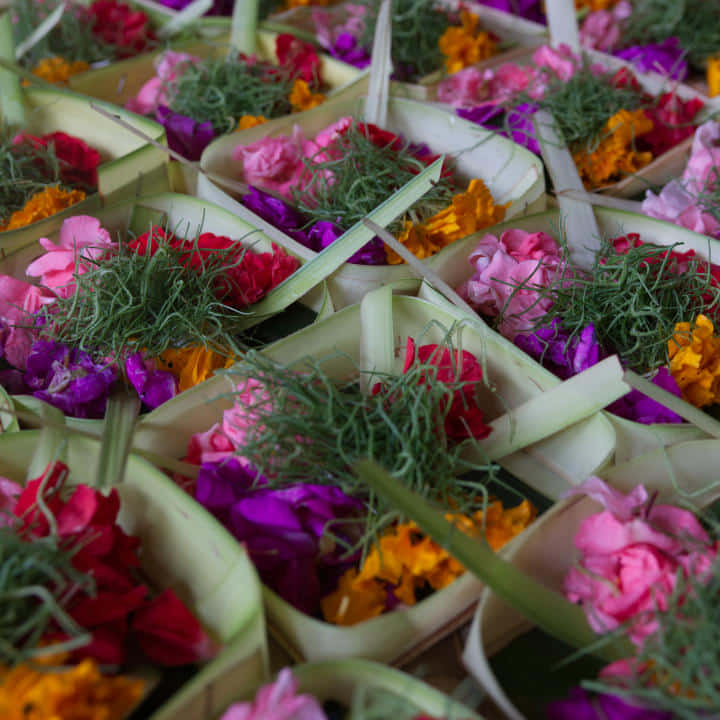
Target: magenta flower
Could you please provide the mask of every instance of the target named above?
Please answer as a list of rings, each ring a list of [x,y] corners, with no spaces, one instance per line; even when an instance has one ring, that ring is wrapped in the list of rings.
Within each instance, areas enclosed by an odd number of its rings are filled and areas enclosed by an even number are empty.
[[[274,683],[269,684],[260,688],[252,702],[242,702],[234,704],[221,716],[220,720],[326,720],[326,716],[316,698],[306,694],[297,695],[298,684],[290,669],[284,668],[279,673]]]
[[[357,561],[355,556],[345,557],[345,548],[339,545],[326,534],[326,529],[349,541],[348,529],[343,527],[342,521],[360,516],[364,507],[360,501],[345,494],[338,487],[310,484],[293,485],[281,488],[268,487],[267,479],[259,475],[255,469],[233,457],[223,462],[203,464],[197,479],[196,500],[218,518],[239,541],[244,543],[263,581],[289,603],[303,612],[313,615],[318,612],[321,597],[335,588],[340,575]]]
[[[136,391],[141,400],[148,408],[154,409],[176,395],[176,384],[175,377],[169,372],[156,369],[154,360],[144,360],[141,353],[137,352],[127,357],[125,364],[125,368],[127,379]]]
[[[653,504],[643,486],[637,486],[628,496],[609,487],[600,478],[592,477],[581,486],[571,490],[569,494],[584,493],[604,506],[604,511],[586,517],[582,522],[575,537],[575,544],[580,553],[578,564],[569,570],[564,583],[567,599],[583,604],[589,624],[598,634],[614,630],[624,623],[630,623],[629,637],[638,646],[657,629],[656,610],[666,610],[676,585],[678,572],[702,578],[708,575],[717,553],[717,548],[692,513],[674,506]]]
[[[555,702],[549,705],[546,710],[546,717],[550,720],[671,720],[671,713],[651,709],[633,704],[617,696],[604,694],[592,695],[582,688],[574,688],[567,699]]]
[[[684,80],[688,72],[688,65],[684,57],[686,52],[680,45],[677,37],[668,37],[661,43],[653,43],[645,45],[634,46],[615,52],[616,56],[632,63],[639,72],[654,72],[667,76],[672,79],[680,81]]]
[[[211,122],[198,123],[191,118],[176,113],[164,105],[160,105],[156,112],[156,118],[165,127],[168,146],[190,160],[199,160],[205,147],[214,139],[214,131]]]
[[[62,410],[65,414],[80,418],[100,418],[104,416],[107,400],[111,387],[116,379],[116,371],[111,365],[94,363],[88,354],[79,350],[72,350],[63,344],[51,340],[34,342],[27,360],[27,368],[24,379],[33,396],[37,397]]]

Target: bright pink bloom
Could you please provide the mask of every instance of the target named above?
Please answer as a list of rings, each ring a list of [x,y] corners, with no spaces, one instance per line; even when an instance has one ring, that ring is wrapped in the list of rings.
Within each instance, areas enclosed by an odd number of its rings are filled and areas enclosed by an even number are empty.
[[[298,684],[290,669],[284,668],[278,675],[274,683],[263,686],[257,693],[254,700],[250,702],[235,703],[221,716],[220,720],[326,720],[326,717],[317,699],[307,694],[297,695]]]
[[[0,320],[7,324],[6,334],[2,339],[2,348],[5,358],[9,364],[20,370],[25,370],[27,358],[33,343],[37,338],[33,328],[35,321],[33,315],[44,305],[54,302],[56,296],[49,291],[5,275],[0,275]]]
[[[156,76],[147,81],[141,88],[136,97],[129,100],[126,104],[127,109],[140,114],[153,114],[159,105],[168,105],[168,99],[166,93],[169,83],[175,80],[182,74],[183,68],[190,64],[201,62],[200,58],[185,53],[166,50],[156,60]]]
[[[646,193],[646,197],[642,204],[642,212],[651,217],[670,222],[705,235],[720,236],[720,224],[715,217],[708,213],[702,211],[697,197],[691,193],[677,180],[671,180],[656,196],[650,189]]]
[[[689,188],[696,192],[702,192],[706,186],[710,189],[720,178],[720,123],[710,120],[699,126],[696,130],[688,163],[681,179],[687,183]]]
[[[718,550],[693,514],[676,507],[649,503],[645,489],[638,485],[627,497],[611,489],[597,478],[592,478],[572,493],[585,492],[607,509],[584,519],[575,537],[575,544],[581,554],[578,567],[571,568],[565,579],[565,591],[570,601],[583,603],[590,624],[597,633],[605,633],[628,621],[633,621],[629,634],[632,641],[638,645],[657,628],[654,611],[667,609],[668,600],[674,589],[678,570],[682,569],[686,575],[707,576]]]
[[[628,0],[622,0],[611,9],[591,12],[584,20],[580,29],[580,41],[583,46],[606,52],[613,51],[619,42],[621,35],[621,21],[628,17],[632,12],[632,8]]]
[[[192,436],[189,443],[185,460],[190,463],[200,465],[210,462],[220,462],[230,456],[234,455],[236,447],[223,431],[220,424],[216,423],[210,429],[205,432],[197,433]]]
[[[553,48],[547,45],[543,45],[534,52],[532,58],[535,65],[541,68],[548,68],[553,72],[562,80],[567,81],[573,76],[577,68],[580,64],[580,60],[578,56],[574,54],[569,46],[565,44],[560,44],[557,48]]]
[[[238,449],[245,446],[248,429],[257,423],[260,416],[269,412],[271,408],[269,396],[263,383],[252,378],[248,378],[242,383],[237,386],[238,394],[233,407],[223,412],[222,431]],[[257,432],[262,432],[263,428],[258,428]]]
[[[467,67],[442,80],[437,87],[437,99],[442,102],[448,103],[456,107],[471,107],[483,102],[490,98],[489,83],[494,74],[492,70],[480,70],[474,67]]]
[[[22,491],[22,486],[4,477],[0,477],[0,527],[5,527],[11,525],[14,521],[12,516],[19,496]]]
[[[499,239],[487,233],[469,257],[469,262],[476,269],[471,278],[458,288],[458,292],[474,307],[482,313],[494,317],[502,314],[499,327],[501,333],[512,340],[518,333],[531,329],[534,320],[545,315],[550,308],[551,302],[548,298],[541,299],[538,289],[548,286],[555,276],[560,260],[558,247],[551,237],[543,233],[527,233],[521,230],[508,230],[503,233]],[[522,289],[516,289],[522,283]]]
[[[305,170],[303,145],[307,142],[299,126],[294,126],[292,136],[266,137],[249,145],[236,147],[233,153],[233,159],[242,164],[240,175],[244,181],[259,188],[276,192],[288,199],[292,199],[291,188],[297,187]]]
[[[64,221],[59,234],[59,240],[57,245],[45,237],[38,241],[47,252],[28,266],[25,273],[29,276],[39,278],[41,283],[55,292],[59,297],[68,298],[75,292],[74,274],[83,274],[93,267],[92,261],[98,260],[110,251],[115,250],[117,245],[95,217],[82,215],[71,217]]]

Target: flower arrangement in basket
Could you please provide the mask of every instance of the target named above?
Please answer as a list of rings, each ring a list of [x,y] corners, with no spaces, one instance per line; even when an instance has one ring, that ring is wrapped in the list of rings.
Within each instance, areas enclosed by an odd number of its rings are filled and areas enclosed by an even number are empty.
[[[309,109],[324,101],[326,92],[331,88],[324,70],[326,63],[316,52],[313,46],[288,34],[281,34],[274,37],[271,59],[261,59],[253,54],[231,52],[227,57],[211,56],[204,59],[191,54],[167,50],[157,58],[155,76],[147,80],[136,96],[128,101],[127,107],[135,112],[154,116],[166,129],[169,147],[191,160],[199,159],[205,147],[216,137],[263,123],[270,119]]]
[[[458,532],[437,512],[371,463],[359,464],[358,473],[376,490],[408,514],[481,578],[494,575],[481,599],[463,659],[467,667],[509,719],[548,718],[555,720],[583,717],[599,720],[609,717],[654,720],[711,717],[718,703],[716,624],[719,596],[717,584],[718,525],[713,509],[707,505],[718,494],[705,477],[687,473],[688,483],[668,475],[667,454],[664,461],[651,463],[667,479],[660,485],[644,458],[607,472],[608,483],[619,483],[630,491],[625,494],[593,476],[570,494],[575,496],[550,509],[517,541],[508,556],[510,563],[487,554],[487,548]],[[505,644],[527,629],[528,622],[539,625],[539,631],[508,647],[491,668],[483,648],[493,641]],[[583,685],[561,701],[573,676],[580,675]],[[635,482],[642,477],[655,489],[661,487],[664,501]],[[531,687],[519,677],[532,668],[539,682]],[[558,643],[549,646],[548,634],[564,643],[557,654]],[[562,662],[562,672],[552,666],[554,656]],[[686,491],[698,497],[697,506],[687,499]],[[710,440],[688,444],[710,447]],[[580,655],[584,661],[581,668],[574,665]],[[566,551],[574,543],[576,553]]]
[[[259,688],[253,698],[233,704],[219,720],[237,720],[244,717],[256,718],[281,715],[289,720],[299,720],[304,717],[310,720],[362,720],[366,718],[385,718],[396,717],[402,720],[418,720],[424,718],[473,720],[476,716],[472,711],[447,697],[437,690],[409,675],[376,663],[359,660],[349,660],[331,663],[310,663],[280,670],[274,682]]]
[[[391,53],[394,80],[411,83],[425,83],[444,74],[451,74],[466,67],[495,57],[518,39],[531,39],[526,29],[506,31],[506,23],[467,3],[449,3],[426,0],[397,0],[393,3],[391,20],[393,39]],[[372,42],[381,2],[374,0],[365,0],[358,3],[345,2],[325,7],[297,7],[271,19],[269,26],[290,26],[303,36],[312,35],[326,52],[341,61],[359,68],[370,66]]]
[[[38,286],[6,275],[2,276],[3,353],[9,368],[3,371],[3,385],[13,394],[28,394],[58,407],[72,417],[104,418],[108,397],[118,382],[124,380],[150,409],[203,381],[219,368],[229,366],[246,341],[239,339],[248,323],[247,310],[294,273],[300,263],[276,247],[263,253],[252,247],[252,229],[236,224],[244,236],[232,238],[185,224],[152,223],[148,231],[114,239],[96,217],[79,215],[64,220],[56,243],[44,237],[39,242],[45,252],[25,266],[22,274],[39,282]]]
[[[0,137],[0,164],[3,168],[0,186],[0,228],[4,253],[10,252],[32,241],[32,234],[37,228],[50,227],[71,211],[97,208],[101,203],[100,194],[109,199],[122,197],[123,193],[132,192],[138,183],[164,190],[168,182],[165,160],[162,153],[125,130],[115,134],[111,143],[108,130],[114,126],[98,116],[86,98],[51,88],[21,87],[18,75],[5,68],[0,73],[3,95]],[[162,129],[156,124],[120,111],[133,131],[140,129],[152,142],[162,138]],[[12,50],[11,21],[5,12],[0,19],[0,53],[5,59]]]
[[[265,672],[265,649],[257,579],[244,551],[154,468],[136,458],[130,458],[126,483],[104,495],[93,486],[92,465],[98,460],[99,444],[74,437],[65,439],[70,465],[54,459],[35,479],[21,484],[27,467],[31,478],[48,451],[46,431],[5,434],[0,442],[3,446],[1,508],[0,544],[3,558],[3,648],[0,663],[0,709],[4,718],[59,718],[77,720],[93,717],[123,720],[137,709],[158,707],[158,698],[172,697],[166,708],[184,709],[186,718],[202,718],[208,692],[215,692],[219,711],[240,693],[227,691],[228,672],[243,673],[247,683],[261,682]],[[219,580],[233,597],[233,606],[213,600]],[[172,712],[160,710],[152,718],[173,718]],[[153,524],[144,520],[148,508],[155,514]],[[187,522],[192,526],[193,543],[187,542]],[[152,527],[162,521],[163,535]],[[211,544],[215,551],[212,558],[205,557]],[[177,691],[180,677],[188,685]]]
[[[13,0],[10,7],[17,61],[39,78],[51,83],[66,84],[72,76],[109,64],[160,48],[163,43],[151,18],[144,12],[118,0],[94,0],[88,4],[78,2],[64,3],[48,0],[33,2],[29,0]]]
[[[720,8],[718,1],[683,0],[671,7],[659,0],[612,0],[603,3],[579,2],[583,13],[580,26],[580,37],[582,44],[630,61],[641,72],[656,72],[680,81],[686,80],[695,81],[711,96],[720,93],[720,36],[716,21]]]
[[[561,45],[557,50],[544,45],[520,61],[483,69],[470,67],[440,82],[436,89],[437,98],[456,107],[460,116],[506,134],[535,152],[539,152],[538,138],[533,123],[537,110],[545,110],[551,114],[558,126],[561,139],[571,150],[585,187],[589,189],[607,189],[619,194],[627,195],[645,189],[639,182],[644,177],[653,182],[665,182],[673,176],[679,152],[684,149],[698,124],[708,115],[708,109],[699,95],[688,88],[663,88],[662,84],[641,76],[637,79],[629,68],[621,65],[609,70],[607,62],[595,62],[595,56],[576,56],[567,46]]]

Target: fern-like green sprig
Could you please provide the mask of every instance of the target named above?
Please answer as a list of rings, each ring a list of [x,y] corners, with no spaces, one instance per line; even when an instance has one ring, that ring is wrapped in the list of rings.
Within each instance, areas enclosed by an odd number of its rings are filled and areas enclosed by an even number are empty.
[[[543,100],[534,101],[529,96],[524,98],[526,102],[535,102],[542,108],[550,112],[554,119],[562,140],[574,151],[587,149],[591,153],[602,139],[603,129],[608,119],[622,109],[633,110],[642,106],[645,101],[640,93],[628,87],[619,89],[611,82],[612,74],[597,74],[592,71],[588,60],[584,58],[582,67],[568,80],[563,80],[556,76],[549,81]]]
[[[391,55],[396,73],[405,80],[417,79],[441,69],[443,65],[444,57],[437,42],[452,23],[448,10],[443,9],[433,0],[394,0],[392,4],[392,42]],[[380,0],[365,0],[367,11],[364,30],[359,42],[360,46],[370,49],[372,45],[376,22],[380,6]]]
[[[247,114],[271,118],[289,114],[292,110],[289,98],[293,83],[293,77],[281,72],[270,74],[265,63],[252,63],[236,58],[206,60],[200,63],[187,63],[177,78],[168,83],[167,90],[170,108],[178,114],[190,117],[198,123],[211,122],[215,133],[224,134],[234,130],[240,117]]]
[[[358,127],[354,120],[352,126],[337,136],[330,147],[332,159],[323,159],[316,156],[305,159],[306,172],[302,182],[302,189],[292,188],[294,201],[299,210],[313,223],[322,220],[334,222],[346,230],[361,220],[419,173],[427,166],[413,154],[410,143],[406,142],[399,148],[396,143],[376,146]],[[436,184],[410,211],[411,219],[421,222],[446,207],[460,188],[451,177],[444,173]]]
[[[61,298],[43,310],[47,331],[58,341],[86,351],[96,358],[110,357],[123,358],[130,352],[145,349],[151,357],[157,357],[168,348],[201,345],[223,354],[238,353],[242,345],[238,338],[245,313],[224,302],[218,288],[227,288],[226,276],[229,269],[241,263],[246,249],[203,250],[207,257],[197,268],[188,267],[191,252],[200,253],[195,245],[191,251],[172,247],[169,240],[156,237],[157,249],[152,253],[141,254],[131,251],[121,242],[118,254],[107,254],[99,259],[82,258],[89,271],[75,275],[76,292],[68,298]]]

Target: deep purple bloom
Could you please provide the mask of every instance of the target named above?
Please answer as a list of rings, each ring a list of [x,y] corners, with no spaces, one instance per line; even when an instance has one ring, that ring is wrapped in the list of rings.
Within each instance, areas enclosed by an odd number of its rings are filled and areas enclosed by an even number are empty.
[[[460,117],[509,138],[537,155],[541,154],[539,143],[536,139],[532,116],[538,109],[537,105],[526,103],[520,104],[516,107],[506,111],[503,107],[494,103],[487,103],[469,108],[456,108],[456,114]]]
[[[517,335],[514,342],[517,346],[560,378],[567,379],[589,368],[599,361],[601,354],[601,350],[595,335],[594,326],[590,324],[584,328],[580,335],[570,339],[569,335],[560,327],[560,322],[558,318],[554,318],[550,326],[541,328],[528,335]]]
[[[633,389],[627,394],[608,406],[607,410],[623,418],[643,424],[666,423],[682,423],[683,419],[674,412],[637,390]],[[682,397],[681,391],[672,375],[666,367],[661,367],[651,380],[652,383],[678,397]]]
[[[358,39],[353,35],[349,33],[340,33],[336,39],[333,45],[329,50],[330,55],[346,63],[362,69],[370,65],[371,57],[367,49],[358,45]]]
[[[317,221],[310,230],[308,234],[308,247],[319,253],[340,237],[345,232],[340,227],[329,221]],[[368,265],[382,265],[387,264],[383,241],[375,237],[348,259],[348,263]]]
[[[302,228],[306,223],[300,213],[282,200],[250,185],[249,193],[241,198],[242,204],[268,222],[288,235],[307,247],[311,247],[306,233]]]
[[[95,364],[88,354],[79,350],[72,350],[65,345],[54,341],[39,340],[33,343],[27,359],[27,365],[24,380],[33,395],[62,410],[65,414],[80,418],[100,418],[104,416],[107,399],[112,385],[116,379],[116,371],[110,364]]]
[[[233,0],[214,0],[212,7],[205,15],[213,15],[228,16],[232,14],[233,4]],[[188,6],[193,0],[157,0],[160,4],[177,11],[181,10]]]
[[[552,703],[546,708],[546,717],[550,720],[671,720],[671,713],[646,708],[631,704],[617,696],[605,694],[592,695],[582,688],[573,688],[569,698]]]
[[[156,111],[157,120],[165,127],[168,146],[188,159],[193,160],[199,160],[203,151],[215,137],[211,122],[198,123],[191,118],[174,112],[162,104]]]
[[[655,43],[646,45],[634,46],[614,52],[616,56],[631,62],[639,72],[653,72],[665,75],[675,80],[684,80],[688,72],[688,66],[684,57],[686,53],[680,45],[677,37],[669,37],[661,43]]]
[[[153,361],[144,361],[141,353],[137,352],[128,356],[125,363],[125,369],[128,380],[135,390],[142,401],[148,408],[154,409],[176,395],[176,384],[175,377],[169,372],[155,369]]]
[[[325,533],[326,528],[338,536],[350,540],[353,524],[342,526],[342,520],[359,517],[363,511],[362,502],[345,494],[338,487],[310,484],[301,484],[280,488],[269,488],[262,476],[258,477],[256,471],[233,458],[220,463],[203,463],[197,480],[196,499],[221,521],[237,539],[245,544],[263,582],[296,608],[311,615],[318,614],[321,597],[336,588],[339,577],[357,562],[357,556],[345,557],[343,548],[331,540]]]
[[[479,4],[518,16],[528,20],[544,24],[546,22],[544,14],[542,10],[542,4],[541,0],[476,0]]]

